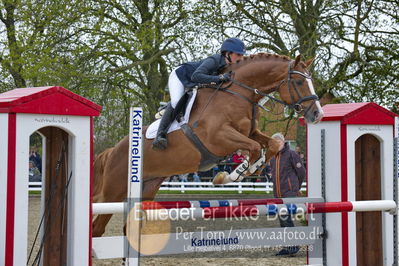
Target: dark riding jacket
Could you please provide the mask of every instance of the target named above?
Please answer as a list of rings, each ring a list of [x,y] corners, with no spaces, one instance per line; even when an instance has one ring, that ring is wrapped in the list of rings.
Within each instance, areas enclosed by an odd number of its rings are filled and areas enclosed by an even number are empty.
[[[306,170],[304,166],[302,161],[299,156],[296,152],[290,149],[288,143],[285,143],[284,148],[274,157],[270,160],[274,196],[279,198],[284,197],[296,197],[306,176]]]
[[[225,57],[220,54],[215,54],[203,60],[195,62],[188,62],[181,65],[180,67],[176,69],[176,73],[185,88],[192,88],[200,84],[219,83],[220,79],[218,75],[221,71],[226,66]]]

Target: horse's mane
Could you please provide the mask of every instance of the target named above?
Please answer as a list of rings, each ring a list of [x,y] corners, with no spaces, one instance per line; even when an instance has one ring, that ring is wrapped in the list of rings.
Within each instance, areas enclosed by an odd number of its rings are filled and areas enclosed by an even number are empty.
[[[261,61],[274,59],[277,60],[288,61],[292,60],[288,57],[283,55],[273,54],[261,52],[262,53],[259,53],[247,56],[244,56],[243,59],[234,64],[230,65],[226,67],[225,71],[234,71],[240,68],[256,61]]]

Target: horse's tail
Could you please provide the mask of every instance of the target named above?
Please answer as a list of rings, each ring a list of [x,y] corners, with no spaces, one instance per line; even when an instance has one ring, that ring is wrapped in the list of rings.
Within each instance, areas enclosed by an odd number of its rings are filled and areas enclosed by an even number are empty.
[[[100,196],[102,189],[104,177],[104,170],[109,156],[112,151],[113,148],[108,148],[101,153],[96,156],[94,160],[93,167],[94,172],[93,183],[93,202],[96,202],[98,197]]]

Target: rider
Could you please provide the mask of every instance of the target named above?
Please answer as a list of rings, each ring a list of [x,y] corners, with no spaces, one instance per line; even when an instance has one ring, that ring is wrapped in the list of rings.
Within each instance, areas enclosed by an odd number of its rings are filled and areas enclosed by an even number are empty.
[[[167,139],[166,135],[170,125],[175,118],[175,114],[174,109],[182,96],[183,96],[185,88],[192,88],[199,84],[221,83],[230,80],[230,73],[219,74],[222,69],[228,64],[236,63],[237,61],[241,60],[246,51],[244,43],[239,38],[228,38],[223,43],[220,50],[220,54],[215,54],[207,58],[197,62],[188,62],[181,65],[172,71],[169,77],[168,84],[171,100],[171,101],[167,106],[160,122],[156,137],[152,144],[152,148],[155,149],[163,150],[167,148]]]

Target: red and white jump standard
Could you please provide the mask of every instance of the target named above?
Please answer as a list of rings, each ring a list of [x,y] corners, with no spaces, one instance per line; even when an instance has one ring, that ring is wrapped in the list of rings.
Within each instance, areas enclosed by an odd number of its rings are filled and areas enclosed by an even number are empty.
[[[0,265],[14,266],[27,265],[28,235],[28,181],[29,142],[31,134],[42,129],[50,130],[54,129],[66,132],[68,136],[68,173],[72,173],[69,185],[68,199],[65,203],[68,209],[68,215],[64,217],[64,222],[67,227],[68,242],[66,249],[66,258],[65,265],[86,265],[91,264],[90,250],[91,246],[91,202],[90,194],[92,167],[93,116],[99,116],[102,107],[61,87],[39,87],[37,88],[28,88],[16,89],[0,94],[0,157]],[[48,146],[43,147],[43,152],[52,145],[57,142],[55,138],[45,137],[43,143],[50,142]],[[43,184],[47,183],[47,169],[43,166]],[[48,191],[42,190],[42,206],[44,206],[44,196]],[[47,161],[44,153],[43,162]],[[47,155],[47,159],[50,160],[51,155]],[[42,208],[41,213],[47,211]],[[49,265],[43,261],[43,265]],[[52,238],[48,235],[46,239]]]
[[[394,166],[398,168],[398,162],[394,160],[394,137],[398,138],[398,116],[386,109],[374,103],[352,103],[348,104],[331,104],[323,106],[324,116],[320,124],[307,124],[307,137],[308,197],[323,197],[323,185],[321,176],[325,175],[325,202],[354,202],[368,200],[388,200],[397,202],[398,192],[396,182],[399,177],[394,175]],[[341,265],[345,266],[364,265],[366,260],[369,265],[390,265],[398,263],[397,252],[397,232],[394,227],[394,221],[398,216],[387,213],[369,212],[365,213],[357,212],[344,212],[342,213],[329,213],[325,215],[326,227],[328,234],[326,241],[325,258],[309,258],[309,264]],[[353,205],[353,209],[361,210],[369,207],[367,203],[360,202]],[[322,158],[325,162],[324,166],[319,162]],[[319,148],[324,145],[323,149]]]

